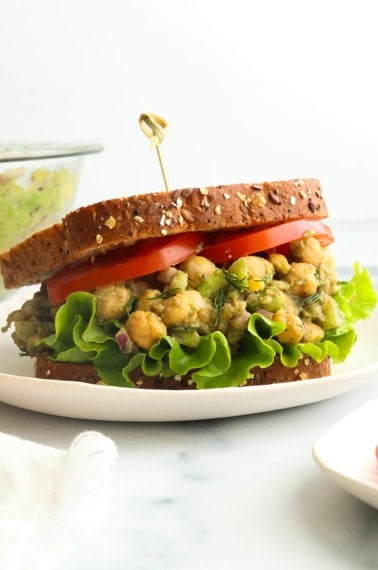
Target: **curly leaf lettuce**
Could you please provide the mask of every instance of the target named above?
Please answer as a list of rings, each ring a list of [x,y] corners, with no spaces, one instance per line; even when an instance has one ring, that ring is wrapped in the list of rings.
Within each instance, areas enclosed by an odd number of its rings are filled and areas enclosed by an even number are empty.
[[[75,363],[90,363],[94,365],[102,380],[107,384],[123,386],[135,386],[132,382],[123,376],[122,369],[129,360],[120,349],[115,337],[114,327],[109,323],[104,327],[96,320],[96,305],[95,298],[92,294],[84,292],[77,292],[69,296],[66,302],[58,309],[55,319],[55,333],[45,338],[40,342],[52,350],[54,354],[51,358],[60,362]]]
[[[354,274],[348,282],[342,282],[339,289],[336,293],[334,297],[338,304],[340,309],[344,315],[344,329],[351,327],[359,320],[369,318],[377,303],[377,294],[375,290],[369,274],[366,269],[362,269],[358,263],[354,263]]]
[[[329,356],[337,363],[344,361],[350,352],[356,340],[353,324],[358,320],[368,317],[376,306],[377,296],[367,271],[356,264],[354,276],[349,282],[341,284],[335,298],[344,316],[343,324],[337,329],[328,331],[321,342],[315,343],[280,344],[275,337],[286,327],[283,323],[276,322],[258,313],[251,314],[246,332],[239,343],[237,351],[232,354],[226,337],[221,331],[215,331],[203,336],[196,347],[186,347],[171,335],[165,335],[147,351],[140,351],[134,354],[124,354],[115,337],[122,324],[116,321],[99,323],[96,317],[96,302],[93,294],[81,292],[71,294],[57,312],[55,319],[55,333],[40,342],[51,350],[53,359],[61,362],[92,363],[104,383],[118,386],[133,387],[132,372],[139,368],[144,375],[169,377],[190,375],[198,388],[202,389],[239,386],[252,377],[251,370],[254,366],[269,367],[277,357],[286,367],[294,367],[302,357],[309,356],[319,363]]]

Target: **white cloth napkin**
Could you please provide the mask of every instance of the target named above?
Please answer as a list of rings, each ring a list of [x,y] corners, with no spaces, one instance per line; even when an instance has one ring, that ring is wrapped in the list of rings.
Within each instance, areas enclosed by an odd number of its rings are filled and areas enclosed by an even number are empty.
[[[117,449],[112,440],[98,432],[86,431],[78,435],[66,451],[0,433],[0,570],[47,570],[59,568],[63,560],[76,544],[81,533],[90,526],[94,516],[100,516],[117,462]]]

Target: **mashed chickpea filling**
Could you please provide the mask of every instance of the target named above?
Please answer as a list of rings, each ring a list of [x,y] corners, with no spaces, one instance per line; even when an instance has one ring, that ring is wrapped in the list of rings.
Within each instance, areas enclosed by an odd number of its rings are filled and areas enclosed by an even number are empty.
[[[348,312],[348,303],[340,293],[342,286],[338,281],[333,253],[326,247],[322,247],[316,238],[309,235],[292,243],[285,251],[240,257],[225,267],[217,266],[202,255],[194,255],[179,265],[139,279],[103,286],[89,293],[74,293],[68,299],[81,295],[74,303],[92,303],[93,310],[83,308],[83,324],[76,324],[71,333],[73,346],[64,346],[62,330],[66,325],[71,309],[64,308],[68,301],[59,308],[50,309],[44,287],[18,311],[9,316],[7,327],[14,323],[13,338],[22,352],[32,355],[47,351],[54,358],[68,362],[93,362],[106,384],[106,373],[102,368],[103,359],[95,343],[109,346],[112,354],[117,350],[121,356],[116,384],[131,386],[127,371],[139,365],[145,373],[180,376],[189,367],[182,364],[187,356],[193,358],[195,372],[193,376],[199,387],[211,387],[211,378],[223,378],[220,385],[242,385],[248,375],[248,368],[256,359],[247,362],[245,352],[261,351],[261,366],[268,366],[277,354],[286,365],[293,366],[306,354],[320,361],[328,355],[336,361],[344,360],[355,340],[355,334],[350,325],[354,319]],[[371,310],[375,306],[376,296],[367,275],[357,268],[357,273],[364,284],[365,295],[370,299]],[[235,380],[230,380],[236,369],[243,369]],[[59,324],[53,324],[58,312]],[[235,355],[235,366],[230,364]],[[204,370],[202,379],[199,372]]]

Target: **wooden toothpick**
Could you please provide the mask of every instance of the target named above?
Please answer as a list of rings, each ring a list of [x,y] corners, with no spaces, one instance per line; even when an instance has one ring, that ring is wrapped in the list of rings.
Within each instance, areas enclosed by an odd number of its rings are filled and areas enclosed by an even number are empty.
[[[166,129],[168,125],[164,118],[152,113],[142,113],[139,118],[139,123],[142,131],[150,140],[150,145],[151,149],[157,148],[156,149],[166,191],[169,190],[165,168],[161,153],[161,149],[160,146],[164,139]]]

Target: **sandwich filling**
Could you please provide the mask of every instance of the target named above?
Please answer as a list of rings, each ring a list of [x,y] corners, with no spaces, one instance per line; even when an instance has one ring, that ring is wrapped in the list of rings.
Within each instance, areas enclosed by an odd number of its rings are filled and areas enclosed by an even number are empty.
[[[278,358],[285,367],[294,368],[305,358],[320,362],[329,357],[336,363],[344,361],[356,340],[355,321],[369,317],[376,304],[377,296],[368,273],[357,264],[349,282],[338,282],[334,257],[328,246],[334,240],[329,228],[320,222],[300,221],[296,226],[285,224],[257,232],[239,232],[235,234],[215,234],[211,239],[195,232],[166,241],[147,242],[131,251],[114,253],[67,269],[51,277],[24,307],[8,316],[7,329],[14,323],[13,338],[22,352],[32,356],[43,354],[58,362],[92,364],[104,384],[135,387],[130,375],[137,367],[145,375],[179,379],[189,373],[196,388],[214,388],[244,385],[251,376],[252,367],[268,368]],[[307,379],[306,373],[302,371],[299,379]]]

